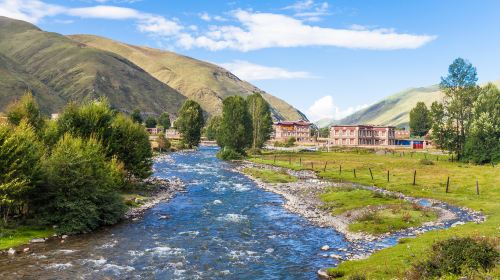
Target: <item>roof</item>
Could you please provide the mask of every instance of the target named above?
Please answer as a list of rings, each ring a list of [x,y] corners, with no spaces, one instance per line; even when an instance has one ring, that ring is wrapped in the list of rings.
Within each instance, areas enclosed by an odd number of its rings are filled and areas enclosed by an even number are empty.
[[[330,127],[358,127],[375,128],[395,128],[395,126],[387,126],[371,125],[333,125]]]
[[[300,121],[281,121],[274,124],[277,125],[293,125],[304,126],[308,126],[312,125],[312,123],[302,120],[298,120]]]

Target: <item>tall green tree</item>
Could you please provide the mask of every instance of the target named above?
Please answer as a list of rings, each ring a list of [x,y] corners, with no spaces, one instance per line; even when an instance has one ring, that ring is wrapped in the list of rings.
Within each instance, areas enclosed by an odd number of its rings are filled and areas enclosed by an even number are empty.
[[[252,122],[252,148],[257,149],[262,148],[265,142],[270,139],[271,134],[272,130],[272,120],[270,107],[269,105],[260,94],[256,92],[249,96],[248,96],[246,101],[251,118]]]
[[[98,140],[94,138],[86,139],[75,137],[70,134],[65,134],[54,147],[52,152],[42,164],[44,175],[43,191],[39,194],[44,198],[38,205],[38,212],[45,222],[58,225],[57,231],[61,233],[73,233],[88,232],[101,225],[116,223],[121,217],[125,209],[122,201],[117,192],[117,187],[123,176],[117,161],[108,161],[105,156],[104,149]]]
[[[148,116],[145,121],[145,126],[148,128],[155,128],[157,125],[157,121],[154,117],[150,116]]]
[[[496,86],[492,84],[487,84],[481,91],[474,105],[474,115],[471,127],[470,132],[467,136],[467,140],[465,146],[465,159],[478,163],[499,162],[500,160],[500,92]]]
[[[35,182],[39,179],[40,161],[44,152],[44,148],[41,142],[39,141],[34,128],[30,125],[26,119],[23,119],[17,127],[12,128],[0,125],[0,210],[2,214],[4,222],[6,222],[10,214],[22,215],[26,213],[27,209],[30,191],[33,190]]]
[[[163,112],[158,119],[158,124],[164,128],[165,129],[169,129],[171,126],[170,116],[167,112]]]
[[[37,133],[38,133],[42,130],[44,123],[43,117],[42,116],[38,105],[31,92],[26,92],[18,101],[14,102],[8,106],[7,111],[7,117],[10,124],[18,126],[21,123],[22,119],[26,119],[29,125],[34,128]]]
[[[469,62],[461,58],[456,58],[449,67],[447,76],[441,78],[440,88],[444,92],[445,96],[443,102],[443,117],[440,122],[434,125],[438,127],[438,131],[443,131],[446,135],[445,139],[449,150],[457,154],[458,159],[462,157],[467,136],[471,127],[473,116],[473,109],[471,105],[475,102],[479,93],[480,89],[477,85],[477,72],[475,67]],[[440,136],[435,136],[439,139]]]
[[[217,143],[221,146],[223,150],[228,149],[233,150],[243,155],[245,149],[251,146],[252,142],[253,129],[252,128],[252,119],[250,115],[246,101],[241,96],[230,96],[223,101],[223,111],[222,118],[217,137]]]
[[[123,164],[128,174],[128,178],[131,179],[132,177],[144,179],[150,176],[152,172],[152,152],[149,140],[149,135],[142,125],[134,122],[123,114],[118,114],[114,119],[111,125],[111,134],[106,146],[108,155],[117,157]]]
[[[131,115],[132,120],[136,123],[142,124],[143,122],[143,117],[142,119],[141,113],[139,109],[134,109]]]
[[[418,136],[425,136],[431,128],[431,121],[430,112],[424,102],[418,102],[414,108],[410,112],[410,119],[409,123],[411,134]]]
[[[204,121],[202,108],[198,103],[192,100],[186,100],[183,105],[180,109],[178,113],[178,117],[175,123],[177,130],[181,133],[183,141],[189,148],[199,145],[201,138],[201,133],[205,123]]]
[[[206,136],[208,140],[216,140],[217,138],[218,131],[222,120],[221,116],[213,116],[208,119],[207,124],[205,128],[205,136]]]

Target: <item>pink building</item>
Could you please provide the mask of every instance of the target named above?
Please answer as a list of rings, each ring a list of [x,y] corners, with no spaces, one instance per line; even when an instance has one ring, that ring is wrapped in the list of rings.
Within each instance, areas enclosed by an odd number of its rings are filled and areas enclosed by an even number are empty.
[[[311,129],[312,123],[302,120],[298,121],[286,121],[278,122],[273,124],[274,132],[273,139],[277,141],[285,141],[294,136],[297,142],[310,142],[314,139],[311,136]]]
[[[395,127],[391,126],[354,125],[335,125],[330,128],[330,140],[332,145],[343,146],[384,146],[395,145]]]

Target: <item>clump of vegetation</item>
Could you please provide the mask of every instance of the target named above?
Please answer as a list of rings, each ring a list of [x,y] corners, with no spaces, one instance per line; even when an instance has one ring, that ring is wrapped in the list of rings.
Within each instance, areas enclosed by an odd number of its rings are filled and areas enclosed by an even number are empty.
[[[216,154],[217,158],[224,160],[240,160],[244,158],[244,155],[241,153],[233,149],[228,147],[224,147]]]
[[[333,268],[331,268],[327,270],[327,274],[332,278],[340,278],[344,276],[345,274],[345,272],[344,271]]]
[[[365,280],[367,279],[366,276],[365,276],[362,274],[356,274],[358,273],[350,275],[349,275],[347,279],[350,280]]]
[[[412,205],[404,204],[400,205],[391,205],[386,208],[378,210],[369,209],[353,223],[348,226],[350,230],[358,232],[365,232],[373,234],[380,234],[388,232],[391,232],[411,227],[420,226],[422,223],[434,220],[438,217],[435,212],[420,207],[416,207]]]
[[[490,242],[483,238],[479,239],[475,239],[468,237],[463,238],[453,238],[437,242],[432,247],[427,259],[414,264],[412,269],[407,272],[408,279],[431,279],[443,277],[451,275],[466,276],[474,277],[475,274],[489,271],[497,264],[500,259],[500,254]]]
[[[142,125],[134,122],[128,117],[111,109],[107,101],[103,99],[76,104],[69,104],[57,120],[49,120],[43,117],[31,94],[27,95],[9,107],[9,125],[0,125],[0,210],[3,220],[3,227],[13,223],[20,224],[24,221],[35,221],[43,227],[56,226],[56,233],[77,233],[91,231],[99,226],[116,223],[124,214],[125,204],[119,194],[127,186],[135,183],[139,179],[148,177],[151,173],[152,155],[148,134]]]
[[[422,165],[434,165],[434,162],[428,159],[422,159],[418,162]]]
[[[247,168],[243,170],[244,173],[261,180],[264,182],[269,183],[285,183],[296,182],[297,178],[289,174],[285,171],[277,171],[264,169],[252,168]]]
[[[187,146],[187,148],[192,148],[198,146],[201,140],[201,136],[202,130],[205,124],[203,113],[201,106],[196,102],[192,100],[186,100],[182,106],[179,110],[177,119],[175,122],[175,126],[178,130],[182,136],[183,141]]]
[[[349,187],[344,187],[340,188],[332,188],[327,192],[321,195],[320,197],[324,203],[322,208],[328,210],[332,211],[332,214],[337,215],[351,210],[368,206],[368,205],[375,206],[390,204],[396,204],[405,203],[404,201],[391,196],[385,195],[381,193],[372,191]]]

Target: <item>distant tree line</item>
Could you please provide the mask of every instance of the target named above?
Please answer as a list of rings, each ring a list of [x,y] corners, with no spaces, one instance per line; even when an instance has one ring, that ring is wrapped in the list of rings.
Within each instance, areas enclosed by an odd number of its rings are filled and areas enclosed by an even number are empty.
[[[148,177],[152,172],[152,154],[148,134],[143,126],[134,122],[132,118],[111,109],[106,99],[84,102],[81,106],[71,102],[56,120],[50,120],[42,117],[38,105],[31,94],[27,94],[18,101],[9,106],[7,114],[9,125],[0,125],[0,211],[5,225],[15,217],[17,223],[27,219],[34,219],[45,225],[55,225],[58,233],[71,233],[88,232],[99,226],[116,223],[122,216],[125,210],[125,205],[119,193],[139,179]]]
[[[440,88],[444,93],[443,102],[433,102],[429,111],[423,102],[419,102],[410,112],[410,129],[414,135],[423,136],[432,130],[431,136],[436,145],[455,154],[459,160],[481,163],[495,163],[500,161],[500,92],[496,86],[491,83],[483,87],[477,86],[477,70],[470,62],[458,57],[449,67],[447,76],[441,78]]]

